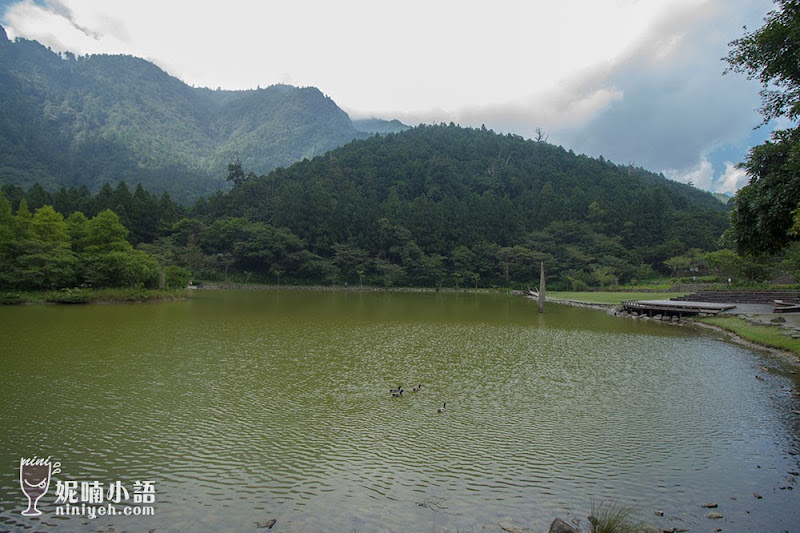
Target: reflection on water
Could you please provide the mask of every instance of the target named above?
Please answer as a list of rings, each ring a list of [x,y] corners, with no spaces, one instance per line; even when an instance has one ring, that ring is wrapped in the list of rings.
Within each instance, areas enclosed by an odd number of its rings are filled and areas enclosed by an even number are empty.
[[[784,364],[685,328],[617,319],[596,312],[551,305],[543,316],[525,299],[505,295],[281,292],[199,292],[192,301],[161,304],[0,308],[0,359],[4,373],[0,406],[0,521],[5,529],[58,529],[95,531],[113,524],[117,529],[170,531],[247,530],[274,516],[281,531],[493,531],[501,521],[544,530],[554,517],[585,519],[591,505],[608,499],[635,508],[637,517],[664,527],[711,528],[701,503],[718,502],[725,531],[782,530],[800,526],[800,491],[796,491],[800,427],[798,397],[781,389],[799,387]],[[41,499],[42,518],[23,518],[24,496],[19,489],[19,457],[51,455],[62,464],[61,480],[114,481],[155,480],[155,517],[56,518],[54,490]],[[400,399],[388,393],[401,383],[406,391]]]

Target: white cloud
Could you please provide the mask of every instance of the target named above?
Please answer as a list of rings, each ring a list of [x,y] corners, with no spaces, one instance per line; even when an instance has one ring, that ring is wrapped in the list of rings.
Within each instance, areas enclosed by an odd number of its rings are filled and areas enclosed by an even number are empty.
[[[731,162],[725,162],[725,170],[721,177],[717,181],[716,192],[729,193],[733,194],[739,189],[747,184],[749,180],[749,177],[744,169],[740,168],[735,164]]]
[[[234,89],[252,88],[290,79],[301,85],[316,85],[346,108],[373,113],[427,113],[434,108],[453,113],[468,108],[503,104],[557,91],[568,78],[618,57],[644,36],[653,22],[677,7],[701,5],[705,0],[565,0],[554,2],[500,0],[490,3],[459,0],[407,0],[400,5],[364,0],[290,0],[256,3],[245,0],[229,0],[224,4],[191,0],[103,0],[48,0],[44,6],[25,0],[12,6],[3,18],[10,35],[35,39],[57,50],[69,50],[79,54],[103,52],[132,54],[152,59],[189,83]]]
[[[738,167],[737,163],[728,161],[724,162],[724,170],[721,174],[717,175],[710,160],[705,155],[694,165],[684,169],[669,169],[663,170],[664,175],[671,179],[683,183],[690,183],[701,189],[714,192],[734,194],[739,189],[748,183],[749,177],[744,169]]]
[[[364,0],[273,0],[269,2],[229,0],[224,4],[199,0],[46,0],[14,2],[1,21],[10,35],[35,39],[54,49],[79,53],[124,53],[144,57],[192,85],[238,89],[288,82],[300,86],[315,85],[353,115],[398,118],[407,123],[454,122],[532,137],[537,127],[544,127],[552,141],[581,152],[651,169],[689,169],[675,173],[683,175],[698,167],[698,187],[708,180],[697,165],[704,157],[718,165],[711,153],[714,147],[743,144],[753,126],[758,125],[758,84],[736,75],[721,77],[728,43],[742,34],[741,26],[758,27],[773,0],[569,0],[551,1],[497,0],[491,3],[460,0],[407,0],[401,4]],[[740,183],[731,171],[725,173],[731,184]]]
[[[720,182],[720,175],[714,172],[719,160],[714,151],[723,150],[730,156],[744,158],[753,129],[761,120],[756,111],[759,101],[757,84],[740,76],[721,76],[725,65],[720,59],[727,54],[729,42],[740,35],[742,24],[758,18],[772,6],[768,1],[757,3],[740,0],[712,0],[692,10],[676,11],[652,28],[649,36],[611,68],[598,69],[596,77],[586,77],[586,86],[614,86],[624,94],[624,98],[576,127],[555,128],[550,137],[577,151],[596,156],[601,155],[621,163],[631,163],[651,169],[672,169],[664,173],[683,182],[690,178],[698,188],[713,190]],[[729,183],[742,183],[728,173]],[[732,147],[737,147],[737,154],[730,154]]]
[[[6,28],[10,38],[19,36],[38,41],[58,51],[72,51],[79,54],[102,53],[126,53],[129,47],[112,33],[103,30],[119,25],[102,25],[97,23],[85,25],[74,18],[70,10],[61,2],[51,2],[45,7],[30,0],[26,0],[12,6],[6,13],[5,18]]]
[[[714,174],[712,163],[707,158],[703,157],[697,164],[692,167],[685,169],[668,169],[663,171],[664,175],[676,181],[683,183],[692,184],[697,187],[704,190],[712,190],[712,186]]]

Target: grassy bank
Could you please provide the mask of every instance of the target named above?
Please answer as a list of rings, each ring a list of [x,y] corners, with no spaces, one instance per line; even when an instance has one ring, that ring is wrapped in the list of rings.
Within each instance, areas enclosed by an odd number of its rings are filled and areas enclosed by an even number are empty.
[[[774,326],[762,325],[753,324],[735,316],[718,316],[698,319],[700,322],[716,326],[731,332],[744,339],[759,345],[791,352],[800,357],[800,340],[781,334],[782,330]]]
[[[558,291],[547,291],[547,298],[566,300],[591,304],[620,305],[623,300],[652,300],[656,299],[661,300],[669,299],[673,297],[682,296],[687,293],[679,292],[666,292],[662,293],[650,292],[580,292]]]
[[[125,289],[121,288],[105,289],[95,289],[75,288],[49,291],[0,292],[0,304],[45,304],[49,303],[72,304],[99,303],[129,302],[172,301],[188,298],[188,291],[181,289],[158,290],[142,289]]]

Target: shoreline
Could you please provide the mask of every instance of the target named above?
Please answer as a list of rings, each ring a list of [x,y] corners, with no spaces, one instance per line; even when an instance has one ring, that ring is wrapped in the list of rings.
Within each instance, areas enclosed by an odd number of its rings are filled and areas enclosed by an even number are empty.
[[[775,356],[795,365],[800,365],[800,354],[790,350],[763,344],[751,340],[723,327],[706,323],[692,318],[688,318],[679,323],[665,322],[670,325],[687,326],[704,329],[718,333],[725,337],[725,340],[745,347]],[[614,310],[619,306],[615,304],[603,304],[589,303],[572,300],[554,299],[547,298],[546,301],[565,305],[602,311],[612,315]],[[771,328],[774,326],[763,325],[760,327]],[[730,315],[740,318],[739,315]],[[618,317],[621,318],[631,318],[629,317]]]
[[[67,289],[44,291],[10,291],[0,292],[0,305],[6,306],[21,305],[79,305],[129,303],[151,303],[170,302],[188,300],[190,296],[187,290],[183,289],[82,289]]]

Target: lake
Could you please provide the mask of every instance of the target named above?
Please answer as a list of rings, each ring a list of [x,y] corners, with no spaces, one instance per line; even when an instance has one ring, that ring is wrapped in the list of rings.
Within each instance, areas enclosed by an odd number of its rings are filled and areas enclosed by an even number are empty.
[[[579,520],[585,531],[591,506],[609,502],[633,509],[634,517],[662,527],[708,531],[793,531],[800,527],[800,426],[797,365],[728,343],[715,334],[679,326],[611,317],[602,312],[549,304],[542,316],[533,301],[507,294],[285,291],[194,291],[191,300],[171,303],[0,307],[0,531],[269,531],[256,526],[276,518],[275,531],[500,531],[500,523],[546,531],[552,519]],[[60,463],[37,505],[41,516],[22,516],[29,502],[20,487],[20,459],[35,456]],[[710,520],[701,505],[714,502],[724,519]],[[90,517],[111,506],[118,515]],[[402,398],[391,397],[390,388],[404,388]]]

